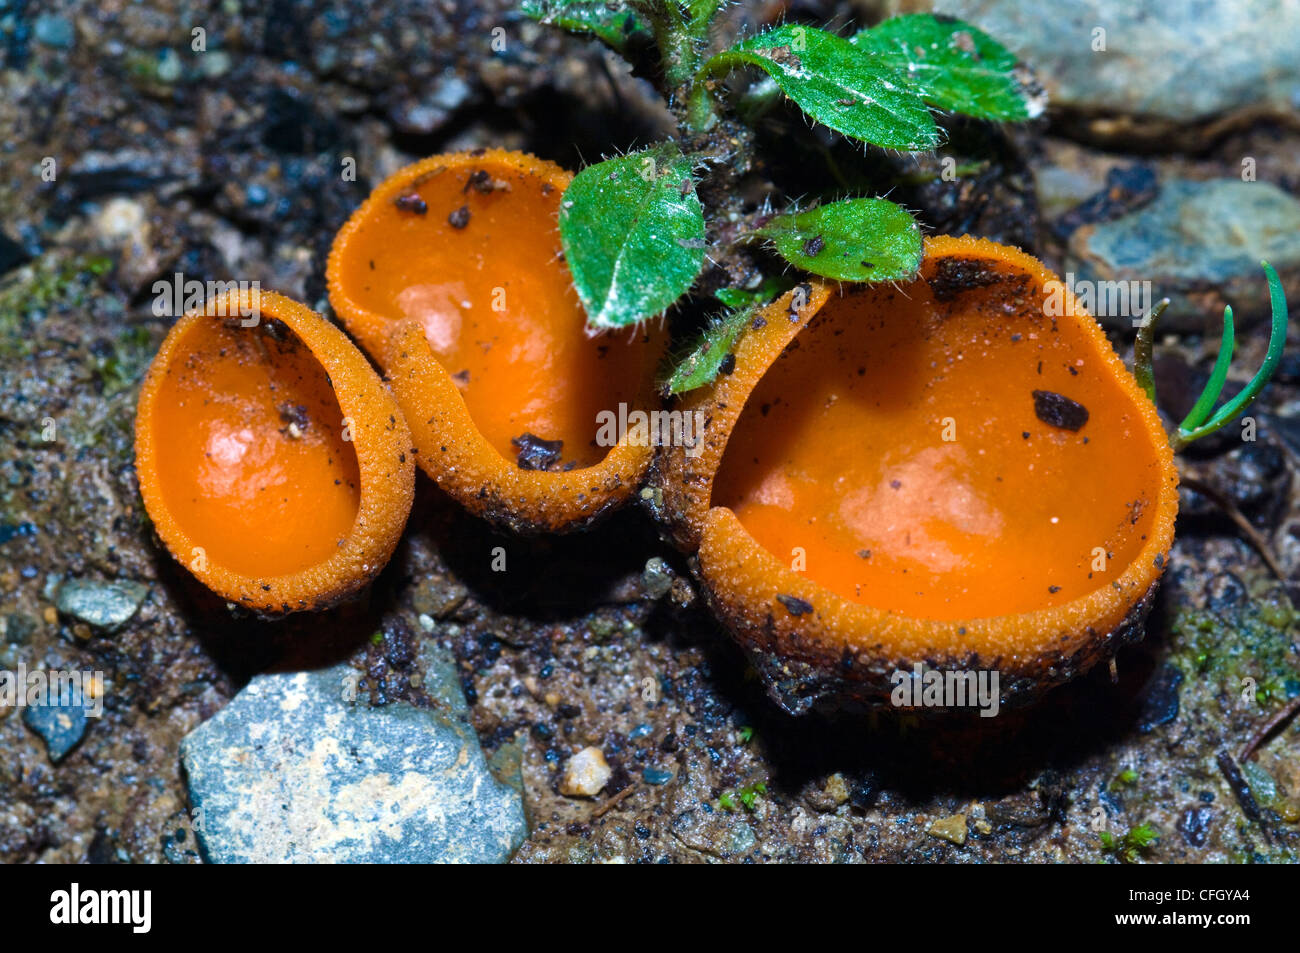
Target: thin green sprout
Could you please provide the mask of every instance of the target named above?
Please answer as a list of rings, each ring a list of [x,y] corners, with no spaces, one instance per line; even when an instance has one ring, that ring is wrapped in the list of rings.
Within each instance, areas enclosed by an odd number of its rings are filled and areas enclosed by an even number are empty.
[[[1180,432],[1189,432],[1206,420],[1220,396],[1227,377],[1235,348],[1235,333],[1232,308],[1229,304],[1225,309],[1221,345],[1209,381],[1191,410],[1179,426]]]
[[[1281,360],[1286,340],[1288,310],[1280,278],[1268,262],[1261,262],[1269,283],[1272,324],[1267,354],[1259,370],[1239,394],[1204,420],[1222,391],[1235,342],[1231,307],[1225,308],[1223,343],[1210,380],[1191,412],[1170,438],[1176,452],[1194,441],[1215,432],[1237,418],[1269,381]],[[1146,373],[1150,374],[1150,356],[1146,360]]]

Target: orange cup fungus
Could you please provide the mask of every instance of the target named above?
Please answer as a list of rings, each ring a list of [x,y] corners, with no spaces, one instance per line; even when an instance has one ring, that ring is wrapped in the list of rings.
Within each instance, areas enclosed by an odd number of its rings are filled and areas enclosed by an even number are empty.
[[[232,291],[183,316],[169,332],[145,379],[139,399],[136,426],[136,463],[143,500],[163,543],[202,583],[231,602],[264,614],[324,608],[359,590],[382,569],[396,546],[413,502],[414,471],[411,435],[395,402],[367,361],[341,331],[304,306],[278,294]]]
[[[733,372],[686,396],[686,410],[703,410],[709,419],[703,451],[694,457],[672,447],[657,464],[662,513],[678,543],[692,553],[714,609],[754,660],[777,702],[798,713],[822,698],[883,705],[918,664],[931,671],[998,671],[1002,704],[1026,701],[1111,656],[1122,643],[1138,639],[1171,546],[1177,505],[1177,475],[1160,418],[1093,320],[1041,263],[1016,249],[973,238],[930,238],[919,277],[907,285],[848,286],[841,295],[822,282],[803,285],[765,309],[737,344]]]
[[[556,217],[571,174],[553,164],[516,151],[483,150],[431,157],[401,170],[379,185],[336,237],[327,267],[330,302],[347,327],[381,365],[412,428],[419,464],[442,489],[472,512],[519,532],[561,532],[584,526],[627,499],[651,464],[654,447],[623,434],[615,441],[601,439],[600,415],[658,407],[653,377],[666,346],[666,335],[656,330],[587,335],[583,312],[562,257]]]

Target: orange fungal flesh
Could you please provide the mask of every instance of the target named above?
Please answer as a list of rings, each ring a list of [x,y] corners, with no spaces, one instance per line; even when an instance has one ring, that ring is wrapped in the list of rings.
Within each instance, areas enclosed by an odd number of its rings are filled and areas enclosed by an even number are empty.
[[[556,216],[571,175],[558,167],[518,153],[493,150],[433,157],[398,173],[381,185],[340,235],[329,265],[331,297],[349,329],[388,370],[392,362],[383,358],[394,327],[404,319],[418,322],[437,360],[454,379],[475,425],[495,451],[513,464],[520,450],[513,441],[525,434],[562,443],[559,464],[586,467],[602,461],[609,449],[596,445],[599,412],[635,405],[645,380],[654,372],[660,350],[645,346],[645,335],[609,334],[589,338],[584,331],[585,317],[562,259]]]
[[[1098,349],[1098,340],[1076,319],[1057,320],[1044,312],[1042,295],[1027,294],[1011,309],[1005,287],[965,289],[949,303],[923,280],[901,288],[881,287],[830,298],[793,346],[774,362],[750,396],[729,441],[713,490],[713,504],[731,508],[747,531],[771,554],[790,562],[803,550],[807,577],[852,602],[928,620],[976,619],[1063,605],[1105,585],[1142,550],[1155,515],[1151,492],[1162,485],[1162,464],[1146,436],[1147,421]],[[1035,391],[1060,395],[1086,408],[1089,419],[1076,430],[1051,425],[1036,414]]]
[[[185,533],[202,541],[208,558],[237,572],[249,575],[279,575],[296,572],[326,559],[349,533],[356,518],[360,497],[357,459],[352,445],[342,439],[342,413],[322,366],[292,332],[267,333],[268,324],[253,330],[215,318],[192,324],[179,345],[188,358],[170,369],[159,390],[153,425],[165,451],[158,461],[159,490]]]

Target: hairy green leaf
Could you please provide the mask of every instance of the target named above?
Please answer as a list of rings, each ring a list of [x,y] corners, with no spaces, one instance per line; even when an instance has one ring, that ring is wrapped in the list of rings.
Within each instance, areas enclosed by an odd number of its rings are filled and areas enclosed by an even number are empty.
[[[662,312],[688,290],[703,266],[705,245],[704,219],[692,176],[692,162],[672,143],[662,143],[645,150],[597,163],[582,170],[567,189],[560,209],[559,226],[563,248],[580,298],[586,310],[589,329],[596,330],[628,326]]]
[[[804,212],[777,216],[758,232],[771,240],[782,257],[796,266],[825,277],[850,281],[881,281],[907,279],[916,275],[922,255],[922,240],[918,224],[906,210],[884,199],[860,198],[830,203]]]
[[[744,64],[761,68],[809,117],[845,135],[883,147],[909,151],[925,151],[938,143],[938,132],[930,112],[922,100],[909,89],[907,77],[881,57],[871,55],[827,31],[796,24],[785,24],[756,36],[714,56],[703,68],[704,75],[716,75]]]
[[[689,348],[684,359],[675,367],[663,389],[669,395],[680,394],[708,384],[716,378],[738,339],[748,325],[757,309],[757,305],[751,305],[717,318]]]
[[[552,25],[571,32],[593,35],[618,52],[624,50],[629,38],[639,32],[648,32],[648,28],[634,10],[621,4],[610,5],[602,0],[523,0],[519,9],[526,16],[547,25]]]
[[[991,37],[963,21],[926,14],[914,14],[891,18],[873,28],[859,32],[851,40],[857,47],[882,59],[905,75],[919,95],[931,106],[989,120],[1018,121],[1031,118],[1030,105],[1024,89],[1014,76],[1016,57]]]

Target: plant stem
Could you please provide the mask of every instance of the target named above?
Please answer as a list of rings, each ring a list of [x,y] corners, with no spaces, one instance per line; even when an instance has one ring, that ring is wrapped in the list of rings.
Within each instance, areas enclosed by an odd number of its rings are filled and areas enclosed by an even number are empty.
[[[1153,370],[1153,345],[1156,322],[1170,303],[1170,298],[1163,298],[1149,311],[1140,324],[1134,348],[1134,376],[1152,404],[1157,404],[1156,388]]]
[[[723,0],[693,0],[685,4],[672,0],[640,0],[632,5],[649,21],[660,56],[666,91],[672,99],[685,105],[682,122],[686,132],[698,132],[708,128],[715,117],[714,105],[700,77],[701,59],[708,48],[710,28],[714,17],[722,5]]]

